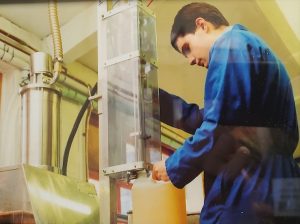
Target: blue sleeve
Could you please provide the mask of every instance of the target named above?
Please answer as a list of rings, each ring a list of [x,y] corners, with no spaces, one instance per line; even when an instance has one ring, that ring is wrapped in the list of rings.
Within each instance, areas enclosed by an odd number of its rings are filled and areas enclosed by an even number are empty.
[[[176,128],[186,131],[187,133],[194,134],[197,128],[199,128],[203,120],[203,109],[199,109],[198,104],[190,104],[185,101],[181,98],[167,92],[162,89],[159,89],[160,111],[160,120],[164,123]]]
[[[230,40],[226,39],[211,50],[210,60],[205,87],[205,98],[204,117],[202,125],[198,128],[193,136],[186,140],[181,148],[177,149],[175,153],[166,160],[166,167],[168,175],[171,181],[176,187],[181,188],[194,179],[203,169],[203,160],[207,154],[212,150],[217,140],[218,134],[222,125],[234,125],[244,117],[249,106],[249,96],[250,88],[249,79],[250,75],[249,62],[249,56],[246,44],[236,42],[234,47]]]

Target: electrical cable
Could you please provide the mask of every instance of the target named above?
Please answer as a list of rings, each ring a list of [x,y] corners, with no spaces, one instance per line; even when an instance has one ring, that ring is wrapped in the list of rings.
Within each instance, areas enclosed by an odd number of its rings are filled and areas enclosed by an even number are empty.
[[[62,175],[67,175],[67,168],[69,155],[74,138],[78,129],[80,123],[85,112],[89,105],[90,101],[88,98],[87,98],[80,110],[75,121],[72,129],[67,142],[64,153],[63,160],[62,171]],[[92,89],[91,92],[91,96],[95,94],[97,90],[97,82]]]

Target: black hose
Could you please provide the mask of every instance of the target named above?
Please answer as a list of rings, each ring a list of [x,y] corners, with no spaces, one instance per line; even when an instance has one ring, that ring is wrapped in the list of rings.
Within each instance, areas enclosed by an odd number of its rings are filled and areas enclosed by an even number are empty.
[[[67,168],[69,155],[72,143],[74,139],[76,133],[78,129],[80,123],[85,112],[89,105],[90,101],[88,97],[82,106],[76,119],[70,134],[66,145],[63,158],[62,173],[62,174],[66,176],[67,172]],[[97,82],[92,89],[90,94],[93,95],[96,93],[97,89]]]

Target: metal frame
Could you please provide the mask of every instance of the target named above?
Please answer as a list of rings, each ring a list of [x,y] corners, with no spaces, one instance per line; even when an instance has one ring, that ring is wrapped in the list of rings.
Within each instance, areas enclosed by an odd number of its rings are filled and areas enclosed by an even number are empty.
[[[108,126],[107,108],[102,106],[107,104],[107,92],[101,89],[107,89],[106,82],[101,81],[107,76],[107,72],[105,68],[105,62],[106,58],[105,56],[107,51],[106,44],[106,29],[104,21],[103,23],[104,14],[108,12],[108,6],[107,1],[100,1],[98,7],[98,47],[98,95],[103,96],[98,101],[98,109],[100,129],[99,134],[99,143],[100,141],[99,150],[100,159],[99,166],[99,191],[100,201],[99,205],[100,213],[100,224],[116,224],[117,222],[116,218],[117,204],[116,205],[117,199],[116,191],[114,188],[116,185],[115,180],[106,175],[102,172],[103,168],[108,166],[108,139],[106,134],[101,130],[106,130]]]
[[[138,161],[130,163],[113,166],[109,166],[108,137],[106,130],[108,130],[108,104],[108,92],[106,91],[108,88],[106,80],[108,75],[107,71],[107,67],[121,62],[135,58],[149,62],[156,67],[156,57],[150,61],[145,58],[145,55],[141,55],[139,50],[134,51],[112,58],[108,60],[106,57],[108,50],[106,32],[106,24],[105,19],[134,7],[142,8],[149,15],[154,16],[153,12],[146,7],[144,7],[140,0],[129,0],[128,4],[120,6],[108,11],[108,2],[106,1],[100,0],[98,7],[98,83],[98,91],[97,96],[102,96],[98,98],[98,111],[100,128],[99,137],[100,146],[99,147],[100,162],[99,169],[100,173],[99,177],[100,187],[99,191],[100,195],[100,224],[117,224],[117,194],[116,183],[118,179],[125,179],[129,180],[137,177],[137,173],[143,170],[150,171],[152,165],[145,161],[145,155],[139,155]],[[135,133],[142,138],[146,138],[145,134],[145,130],[141,129],[141,133]],[[142,76],[139,82],[142,82]],[[143,116],[139,118],[143,120]],[[143,104],[138,106],[143,107]]]

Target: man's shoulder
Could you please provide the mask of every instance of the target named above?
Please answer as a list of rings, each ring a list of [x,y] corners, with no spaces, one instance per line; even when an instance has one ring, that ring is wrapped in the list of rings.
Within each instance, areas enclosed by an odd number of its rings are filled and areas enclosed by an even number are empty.
[[[259,44],[260,46],[263,42],[261,38],[257,35],[254,33],[250,31],[244,26],[240,24],[234,24],[229,31],[228,31],[222,35],[222,37],[216,42],[216,46],[220,47],[220,46],[224,47],[228,47],[228,49],[233,49],[237,48],[238,49],[242,49],[248,45],[249,44],[254,45]]]
[[[255,37],[255,34],[250,31],[244,26],[240,24],[236,24],[232,26],[231,30],[224,35],[224,38],[230,38],[235,40],[236,41],[240,39],[241,40],[247,40],[247,39]]]

